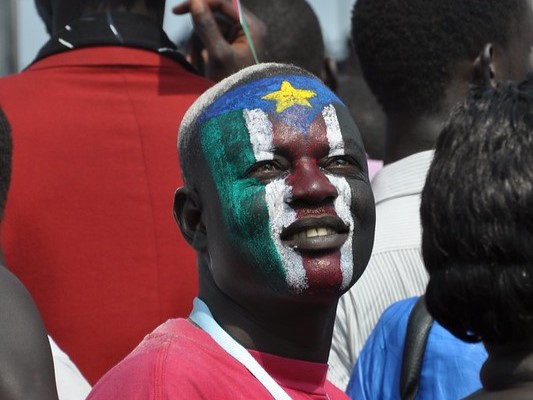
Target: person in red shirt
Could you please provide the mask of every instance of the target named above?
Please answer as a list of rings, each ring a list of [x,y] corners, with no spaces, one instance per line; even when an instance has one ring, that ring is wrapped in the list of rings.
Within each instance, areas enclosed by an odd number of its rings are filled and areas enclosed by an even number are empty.
[[[168,318],[189,315],[191,301],[197,293],[196,257],[176,230],[172,218],[172,192],[181,182],[175,147],[177,129],[184,112],[199,95],[211,86],[211,82],[197,75],[161,29],[165,0],[75,0],[36,0],[37,7],[51,35],[31,65],[21,73],[0,79],[0,101],[12,123],[14,146],[12,186],[6,210],[2,238],[7,264],[30,290],[41,312],[48,331],[92,384],[128,353],[145,335]],[[224,41],[226,54],[241,55],[249,50]],[[216,1],[198,0],[193,4],[207,9]]]

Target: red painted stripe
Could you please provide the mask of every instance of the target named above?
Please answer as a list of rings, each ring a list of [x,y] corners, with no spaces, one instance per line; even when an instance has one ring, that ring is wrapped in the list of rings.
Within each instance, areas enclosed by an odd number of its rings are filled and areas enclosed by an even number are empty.
[[[291,187],[294,197],[295,210],[298,219],[313,216],[336,216],[334,205],[321,203],[321,198],[327,198],[336,192],[335,188],[323,173],[317,164],[321,158],[327,156],[329,149],[326,127],[322,114],[318,114],[305,134],[278,120],[272,118],[273,132],[273,144],[284,153],[293,161],[290,174],[287,178],[287,182]],[[317,289],[323,290],[329,288],[333,291],[337,291],[343,280],[341,268],[341,252],[340,250],[319,256],[311,254],[302,254],[303,264],[308,282],[310,291]]]

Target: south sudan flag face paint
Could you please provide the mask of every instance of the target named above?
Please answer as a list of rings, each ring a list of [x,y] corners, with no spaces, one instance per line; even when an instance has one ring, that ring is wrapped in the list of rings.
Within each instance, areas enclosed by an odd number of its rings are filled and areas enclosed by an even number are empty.
[[[245,257],[251,267],[260,269],[261,273],[276,290],[283,291],[287,288],[293,293],[312,292],[337,292],[346,290],[361,272],[368,258],[367,251],[361,257],[356,250],[358,234],[367,234],[365,218],[357,218],[361,212],[368,212],[373,219],[373,201],[366,173],[366,159],[357,129],[341,101],[317,80],[303,76],[277,76],[249,82],[231,90],[219,98],[199,118],[201,147],[215,183],[221,207],[226,234],[241,257]]]

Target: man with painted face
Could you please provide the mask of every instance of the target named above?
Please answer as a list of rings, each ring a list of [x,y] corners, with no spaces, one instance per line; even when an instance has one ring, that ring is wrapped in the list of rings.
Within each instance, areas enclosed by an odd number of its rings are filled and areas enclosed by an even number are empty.
[[[364,147],[356,126],[342,102],[314,76],[296,67],[279,64],[260,64],[246,69],[222,81],[200,97],[185,115],[179,134],[179,152],[185,185],[175,194],[175,214],[183,235],[197,252],[199,261],[199,294],[189,319],[170,320],[154,331],[125,359],[100,380],[88,399],[338,399],[346,396],[326,380],[327,361],[338,298],[362,275],[371,251],[374,227],[374,201],[368,180]]]

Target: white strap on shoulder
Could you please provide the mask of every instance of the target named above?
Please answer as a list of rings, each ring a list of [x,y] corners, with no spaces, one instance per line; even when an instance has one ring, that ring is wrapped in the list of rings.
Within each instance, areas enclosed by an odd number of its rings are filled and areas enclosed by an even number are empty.
[[[290,397],[253,357],[246,349],[229,335],[214,319],[207,305],[199,298],[195,298],[193,304],[193,309],[189,317],[197,325],[212,337],[225,351],[248,369],[266,389],[271,394],[275,400],[291,400]]]

